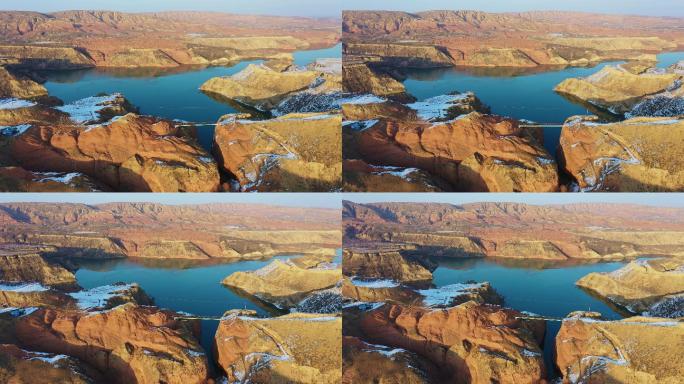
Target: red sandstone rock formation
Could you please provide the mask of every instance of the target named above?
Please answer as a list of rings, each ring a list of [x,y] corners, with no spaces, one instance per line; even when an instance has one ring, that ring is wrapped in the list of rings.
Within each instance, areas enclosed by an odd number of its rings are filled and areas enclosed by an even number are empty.
[[[473,112],[450,121],[439,123],[381,121],[360,133],[357,142],[358,150],[364,159],[372,163],[403,167],[413,167],[425,170],[437,175],[463,190],[499,192],[506,191],[556,191],[558,187],[558,173],[556,163],[536,139],[533,132],[519,127],[517,122],[499,117]]]
[[[177,320],[174,313],[149,307],[140,307],[133,304],[126,304],[107,311],[90,313],[52,309],[40,309],[16,320],[16,336],[21,346],[26,348],[74,357],[94,367],[109,380],[116,383],[198,383],[204,383],[208,374],[207,359],[196,338],[199,326],[198,322],[192,323]]]
[[[545,372],[540,345],[544,332],[544,321],[530,322],[518,319],[519,312],[494,306],[480,305],[470,302],[458,306],[442,310],[430,310],[424,308],[387,304],[375,310],[363,314],[360,320],[360,330],[371,343],[376,343],[396,348],[402,348],[420,355],[439,367],[445,380],[456,383],[541,383],[545,377]]]
[[[80,126],[52,126],[46,125],[34,126],[11,142],[11,155],[25,168],[38,171],[80,172],[93,177],[115,189],[124,191],[185,192],[203,192],[216,191],[219,186],[218,170],[214,161],[194,140],[186,137],[184,131],[169,121],[129,114],[112,122],[88,128]]]

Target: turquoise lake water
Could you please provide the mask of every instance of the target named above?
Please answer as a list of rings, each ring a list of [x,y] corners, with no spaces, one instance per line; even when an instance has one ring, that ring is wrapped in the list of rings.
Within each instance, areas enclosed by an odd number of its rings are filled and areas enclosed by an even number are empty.
[[[407,77],[404,84],[408,92],[420,100],[457,91],[461,92],[472,91],[487,105],[491,107],[491,113],[519,119],[525,119],[540,123],[561,124],[570,116],[584,114],[595,114],[599,112],[579,103],[571,101],[553,91],[554,87],[567,78],[588,76],[598,71],[607,65],[614,65],[620,62],[605,62],[593,67],[540,68],[528,69],[506,68],[461,68],[415,69],[402,71]],[[560,128],[545,128],[544,145],[551,154],[555,154],[560,135]],[[684,59],[684,52],[671,52],[658,55],[658,67],[666,67]]]
[[[236,271],[251,271],[264,267],[276,259],[285,259],[298,256],[288,255],[263,260],[226,263],[209,263],[201,261],[171,259],[163,260],[137,259],[122,259],[102,261],[79,261],[79,268],[76,274],[78,284],[87,289],[118,282],[137,283],[152,298],[157,306],[176,311],[181,311],[201,316],[222,316],[225,311],[232,309],[249,309],[257,311],[259,315],[264,316],[284,314],[282,312],[255,299],[243,296],[220,284],[222,280]],[[201,344],[210,356],[214,335],[218,326],[218,321],[202,321]],[[333,262],[341,263],[341,248]]]
[[[169,69],[93,69],[53,72],[46,73],[47,81],[45,85],[50,95],[58,97],[67,103],[101,93],[110,93],[119,92],[129,99],[132,104],[140,108],[140,113],[172,119],[177,119],[194,122],[204,122],[215,123],[221,115],[237,112],[236,105],[225,101],[219,101],[201,92],[198,88],[206,81],[214,77],[233,75],[252,63],[260,61],[246,61],[231,67],[185,67]],[[329,48],[305,51],[298,51],[293,53],[295,64],[302,66],[309,64],[319,58],[341,57],[341,44]],[[214,126],[198,127],[200,144],[207,149],[211,148]]]
[[[437,287],[472,280],[479,282],[489,282],[496,291],[505,298],[505,306],[521,311],[526,311],[555,318],[562,318],[571,312],[579,310],[600,312],[606,319],[619,319],[624,317],[612,307],[575,286],[575,281],[592,272],[609,272],[621,268],[627,262],[611,262],[588,264],[572,264],[531,260],[488,259],[467,259],[439,260],[439,266],[433,273],[433,282]],[[554,358],[553,351],[555,343],[555,337],[560,329],[561,322],[548,321],[544,349],[546,367],[554,367]],[[555,377],[554,369],[549,369],[550,377]]]
[[[78,284],[87,289],[118,282],[138,283],[146,293],[154,299],[155,304],[161,308],[186,312],[201,316],[221,316],[229,309],[249,309],[257,311],[259,315],[265,316],[277,314],[276,310],[267,307],[254,299],[247,298],[222,285],[221,281],[234,272],[255,270],[265,266],[273,260],[247,261],[224,264],[208,264],[200,262],[171,260],[144,260],[123,259],[110,261],[82,262],[76,276]],[[200,342],[208,356],[210,363],[214,361],[212,348],[214,336],[218,327],[218,321],[201,320],[201,333]],[[281,259],[288,257],[275,257]]]

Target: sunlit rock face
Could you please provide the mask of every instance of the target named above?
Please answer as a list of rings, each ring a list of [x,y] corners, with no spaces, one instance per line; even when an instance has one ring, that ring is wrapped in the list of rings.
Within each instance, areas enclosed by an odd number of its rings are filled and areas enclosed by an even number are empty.
[[[232,312],[227,313],[220,323],[215,338],[215,355],[219,366],[227,376],[230,382],[241,381],[264,383],[305,383],[310,384],[321,383],[326,384],[339,383],[341,378],[342,318],[337,316],[316,314],[292,314],[271,318],[256,318],[247,313]]]
[[[562,128],[560,142],[560,157],[561,167],[573,177],[579,190],[588,191],[640,192],[647,191],[678,191],[684,189],[684,161],[680,150],[684,137],[684,121],[677,118],[656,118],[640,117],[614,123],[598,123],[595,117],[574,116],[568,119]]]
[[[188,137],[186,131],[173,122],[149,117],[128,114],[105,123],[90,126],[64,125],[43,125],[31,127],[12,141],[10,150],[13,158],[25,168],[34,171],[79,172],[94,178],[116,190],[146,192],[203,192],[216,191],[219,186],[218,169],[213,159],[192,138]]]
[[[579,79],[575,78],[566,79],[554,88],[557,92],[569,95],[586,102],[617,114],[624,114],[628,112],[647,96],[667,92],[674,91],[681,86],[682,74],[670,73],[647,72],[639,74],[635,74],[621,67],[606,66],[600,71],[588,77]]]
[[[341,182],[342,163],[341,158],[341,134],[340,130],[341,118],[339,114],[316,113],[306,114],[291,114],[268,120],[248,120],[239,115],[226,115],[217,124],[214,140],[214,149],[220,168],[235,178],[237,182],[236,189],[244,191],[327,191],[339,189]]]
[[[576,284],[581,287],[592,291],[607,301],[626,309],[632,313],[647,316],[677,318],[684,317],[684,296],[680,293],[684,292],[684,260],[680,258],[669,258],[665,259],[638,260],[631,262],[627,265],[615,271],[608,273],[591,273],[578,280]]]
[[[332,262],[332,257],[323,257],[315,255],[309,255],[297,259],[284,261],[276,260],[264,267],[255,271],[243,272],[244,271],[235,272],[223,280],[223,284],[244,292],[281,309],[318,313],[331,313],[338,312],[341,308],[341,301],[339,289],[334,289],[340,284],[342,277],[341,267],[337,264]]]
[[[203,92],[217,94],[261,111],[269,111],[274,110],[280,114],[285,114],[295,112],[308,112],[304,109],[311,107],[306,105],[303,101],[310,101],[314,104],[322,104],[313,112],[326,111],[332,109],[334,98],[338,96],[341,91],[341,74],[332,72],[326,67],[311,67],[320,70],[306,69],[298,69],[279,72],[264,65],[251,64],[246,68],[233,76],[212,78],[203,84],[200,88]],[[326,103],[323,96],[327,96],[330,100]]]
[[[4,66],[0,66],[0,99],[9,98],[13,98],[28,99],[47,95],[48,93],[45,87],[26,77],[13,73]]]
[[[343,91],[356,94],[371,94],[391,99],[402,102],[409,102],[415,100],[412,96],[408,95],[403,84],[390,76],[375,69],[364,63],[344,63],[343,68]]]
[[[144,307],[129,303],[108,310],[88,312],[82,310],[70,311],[58,309],[38,309],[16,320],[16,336],[20,346],[28,349],[62,354],[76,358],[94,367],[111,382],[120,383],[136,382],[141,383],[175,382],[202,383],[208,378],[207,358],[197,340],[198,321],[188,322],[177,320],[177,314],[152,307]]]
[[[437,366],[444,380],[457,383],[489,383],[493,381],[502,383],[539,382],[546,378],[540,345],[544,332],[544,321],[521,321],[519,312],[490,305],[480,305],[474,302],[468,302],[455,307],[435,310],[411,306],[388,304],[360,314],[359,329],[370,343],[380,344],[394,348],[401,348],[421,356]]]
[[[664,340],[681,340],[684,327],[681,322],[660,318],[633,317],[617,321],[604,321],[591,316],[587,317],[580,313],[567,318],[563,322],[556,339],[556,363],[561,371],[563,383],[586,383],[590,384],[607,383],[622,383],[635,382],[648,384],[663,383],[674,384],[680,382],[684,372],[680,350],[683,346],[678,342],[664,344]]]
[[[404,254],[398,251],[361,251],[345,250],[343,256],[343,275],[350,277],[357,276],[364,279],[388,279],[400,282],[409,282],[418,283],[432,280],[432,271],[436,266]]]
[[[401,122],[382,120],[359,133],[356,142],[359,152],[364,159],[372,163],[402,167],[414,167],[428,171],[451,183],[457,190],[502,192],[507,191],[556,191],[559,185],[557,164],[538,141],[534,132],[520,126],[518,122],[501,117],[473,112],[444,122],[427,123],[421,122]]]

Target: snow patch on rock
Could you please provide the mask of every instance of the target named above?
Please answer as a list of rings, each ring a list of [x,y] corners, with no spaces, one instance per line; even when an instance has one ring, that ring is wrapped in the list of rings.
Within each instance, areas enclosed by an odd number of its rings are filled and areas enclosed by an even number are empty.
[[[37,105],[36,103],[31,101],[13,98],[9,98],[5,99],[0,99],[0,110],[10,110],[24,108],[28,108]]]

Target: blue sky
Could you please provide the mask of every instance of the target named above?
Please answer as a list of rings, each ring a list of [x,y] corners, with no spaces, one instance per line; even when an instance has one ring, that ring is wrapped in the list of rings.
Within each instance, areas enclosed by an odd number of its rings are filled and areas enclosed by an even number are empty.
[[[594,12],[670,16],[684,17],[684,2],[680,0],[580,0],[564,1],[542,0],[492,0],[476,2],[471,1],[443,0],[416,1],[410,0],[228,0],[105,0],[2,0],[0,8],[7,10],[31,10],[45,12],[68,9],[102,9],[128,11],[187,10],[204,10],[240,13],[283,15],[293,15],[317,17],[339,17],[341,9],[385,9],[409,11],[411,12],[432,9],[476,9],[493,12],[537,10],[574,10]]]
[[[524,194],[502,193],[332,193],[256,193],[248,194],[226,193],[179,194],[145,193],[6,193],[0,195],[0,203],[9,202],[63,202],[93,204],[108,202],[154,202],[166,204],[238,203],[257,203],[290,206],[330,208],[340,208],[342,199],[360,203],[383,202],[440,202],[456,204],[491,201],[496,202],[518,202],[530,204],[562,204],[586,202],[628,203],[661,206],[684,207],[684,193],[605,193],[585,194],[563,193],[528,193]]]

